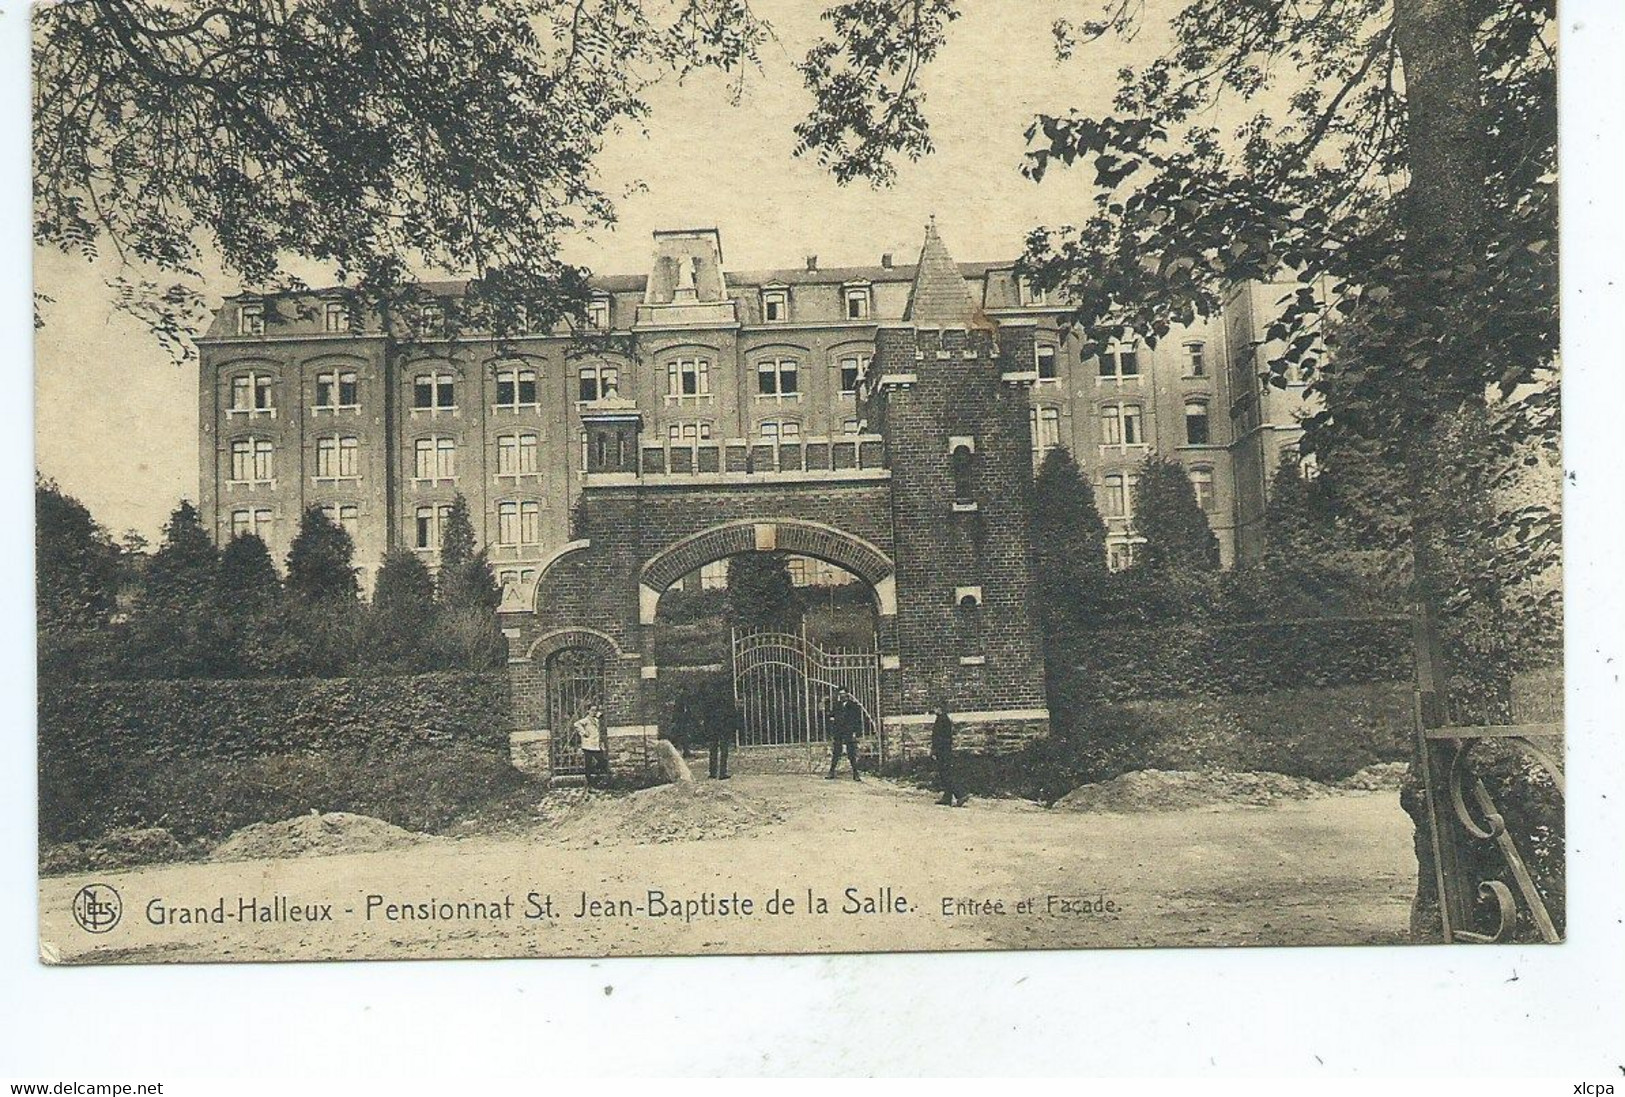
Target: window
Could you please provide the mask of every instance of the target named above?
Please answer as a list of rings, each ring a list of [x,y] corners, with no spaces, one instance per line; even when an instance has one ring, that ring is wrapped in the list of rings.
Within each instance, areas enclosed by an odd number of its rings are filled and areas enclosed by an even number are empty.
[[[618,368],[607,365],[591,365],[582,367],[578,371],[578,399],[582,402],[590,402],[615,396],[618,392]],[[534,399],[534,378],[532,378],[532,395]]]
[[[1134,543],[1125,541],[1114,541],[1107,544],[1107,561],[1109,570],[1115,572],[1124,570],[1132,566],[1134,557]]]
[[[323,311],[324,331],[328,333],[337,333],[349,331],[351,326],[349,309],[346,303],[339,301],[330,301],[325,303]]]
[[[509,501],[498,504],[498,523],[499,543],[506,546],[530,545],[539,544],[541,540],[540,527],[540,503],[533,501]]]
[[[266,439],[238,439],[231,444],[231,480],[235,482],[252,483],[270,483],[273,479],[273,443]]]
[[[708,422],[686,422],[684,423],[673,423],[668,426],[668,441],[671,446],[691,447],[705,441],[710,441],[712,437],[712,425]]]
[[[415,458],[414,475],[417,480],[455,479],[456,474],[456,440],[450,437],[429,437],[418,439],[415,444]]]
[[[419,316],[422,334],[427,338],[439,338],[445,335],[445,310],[440,304],[428,304],[421,307]]]
[[[794,444],[800,441],[800,423],[793,420],[776,421],[770,420],[762,422],[759,426],[759,436],[764,443],[772,445],[785,444]]]
[[[958,504],[968,504],[974,502],[974,456],[971,446],[964,444],[956,445],[950,456],[951,472],[954,488],[954,501]]]
[[[846,318],[850,320],[864,320],[870,316],[870,291],[868,287],[849,287],[844,291],[845,313]]]
[[[840,383],[840,391],[843,396],[855,394],[863,377],[867,373],[871,360],[870,354],[847,355],[839,359]]]
[[[269,374],[253,372],[234,376],[231,382],[231,412],[243,414],[269,413],[274,411],[273,380]]]
[[[589,304],[587,312],[588,326],[595,330],[602,331],[608,331],[611,327],[611,300],[606,297],[596,297]]]
[[[708,397],[710,393],[710,364],[707,358],[677,358],[667,362],[667,398],[678,399],[686,397]]]
[[[258,537],[263,541],[268,540],[273,519],[272,512],[269,508],[235,510],[231,514],[231,535],[233,539],[242,536],[253,535]]]
[[[260,303],[246,303],[240,305],[238,309],[238,335],[261,336],[265,334],[265,320],[264,305]]]
[[[325,505],[320,508],[321,512],[325,518],[345,531],[350,537],[353,543],[357,538],[359,533],[359,506],[352,504]]]
[[[1209,419],[1207,402],[1202,400],[1186,400],[1184,408],[1187,445],[1205,445],[1209,443]]]
[[[496,402],[499,408],[516,409],[522,407],[533,407],[537,405],[537,386],[536,371],[529,369],[505,369],[497,373]]]
[[[317,459],[316,478],[321,479],[352,479],[358,477],[358,462],[359,440],[352,436],[326,437],[317,439]]]
[[[316,377],[314,407],[324,410],[332,410],[340,408],[351,409],[359,407],[358,384],[358,374],[352,371],[329,371],[320,373]]]
[[[1057,361],[1057,348],[1052,345],[1041,345],[1037,347],[1036,353],[1037,357],[1036,367],[1039,380],[1044,381],[1054,380],[1058,378]]]
[[[1186,376],[1199,377],[1206,376],[1207,372],[1205,353],[1205,344],[1200,341],[1191,341],[1184,345],[1186,360]]]
[[[1059,445],[1060,436],[1059,425],[1059,409],[1052,406],[1036,406],[1030,409],[1030,425],[1032,440],[1033,461],[1035,466],[1040,465],[1047,454]]]
[[[1189,477],[1199,508],[1206,512],[1212,512],[1214,503],[1213,494],[1213,473],[1211,469],[1190,469]]]
[[[499,435],[497,439],[497,476],[533,475],[538,472],[538,435],[531,433]]]
[[[1101,407],[1101,444],[1117,446],[1137,445],[1144,443],[1143,412],[1138,404],[1111,404]]]
[[[793,396],[799,393],[799,368],[797,360],[790,358],[763,359],[757,363],[758,395],[765,396]]]
[[[1137,377],[1139,373],[1138,351],[1134,344],[1111,344],[1100,358],[1099,375],[1103,378],[1120,378]]]
[[[1035,288],[1027,277],[1023,276],[1018,281],[1019,301],[1024,306],[1041,306],[1047,304],[1047,290]]]
[[[416,510],[415,517],[414,541],[415,547],[420,550],[435,550],[439,548],[442,530],[450,514],[452,507],[448,504],[418,506]]]
[[[861,433],[862,421],[857,419],[843,419],[841,426],[841,433],[847,435],[856,435]]]
[[[1100,502],[1103,516],[1109,518],[1128,518],[1132,516],[1133,504],[1133,494],[1139,478],[1135,473],[1115,473],[1106,475],[1103,479],[1103,497]]]
[[[414,410],[444,411],[455,409],[455,377],[451,374],[421,374],[414,379]]]
[[[788,299],[788,292],[784,290],[764,290],[762,294],[762,301],[763,317],[765,322],[783,322],[789,320]]]

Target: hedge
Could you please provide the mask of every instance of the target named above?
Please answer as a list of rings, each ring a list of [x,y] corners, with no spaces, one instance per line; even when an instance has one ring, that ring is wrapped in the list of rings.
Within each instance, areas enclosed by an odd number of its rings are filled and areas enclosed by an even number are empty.
[[[500,753],[507,751],[507,678],[501,673],[445,673],[389,678],[121,681],[45,687],[39,700],[41,769],[80,761],[140,757],[156,762],[193,758],[247,758],[281,754],[467,745]]]
[[[1198,695],[1216,696],[1318,686],[1335,687],[1359,683],[1410,680],[1415,672],[1409,622],[1395,618],[1323,618],[1245,624],[1191,623],[1072,632],[1049,638],[1047,649],[1053,704],[1160,699]]]

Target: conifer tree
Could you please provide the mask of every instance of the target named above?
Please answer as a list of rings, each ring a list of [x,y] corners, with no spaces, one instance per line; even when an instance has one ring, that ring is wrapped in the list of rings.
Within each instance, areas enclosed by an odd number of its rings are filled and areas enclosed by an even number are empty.
[[[1141,465],[1133,499],[1134,528],[1146,540],[1136,551],[1136,565],[1155,571],[1212,571],[1219,565],[1219,546],[1183,466],[1175,460],[1152,455]]]
[[[227,612],[257,612],[270,608],[278,601],[281,591],[280,583],[268,548],[260,537],[251,533],[234,537],[220,554],[219,583],[222,609]]]
[[[128,653],[128,670],[138,676],[162,678],[202,676],[228,670],[219,640],[219,555],[193,504],[184,500],[174,510],[163,529],[163,539],[148,566],[143,589],[132,617],[132,641]]]
[[[438,586],[439,602],[447,608],[492,611],[501,603],[501,589],[484,551],[478,547],[466,499],[458,493],[449,511],[442,532]]]
[[[786,554],[779,552],[751,552],[729,557],[727,573],[727,602],[730,621],[735,627],[789,629],[798,626],[805,608],[800,593],[793,584]]]
[[[312,604],[335,603],[339,604],[354,603],[358,594],[358,585],[353,566],[353,544],[348,533],[324,515],[318,507],[309,507],[303,514],[299,531],[291,546],[287,564],[287,590],[296,597]]]
[[[1066,447],[1057,446],[1049,451],[1041,465],[1034,483],[1033,524],[1035,595],[1050,628],[1081,623],[1107,573],[1105,555],[1106,524],[1102,519],[1090,483]]]

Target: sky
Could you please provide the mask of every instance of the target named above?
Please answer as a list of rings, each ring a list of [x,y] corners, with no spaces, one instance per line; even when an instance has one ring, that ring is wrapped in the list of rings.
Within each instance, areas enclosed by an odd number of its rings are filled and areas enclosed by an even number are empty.
[[[737,270],[800,265],[811,253],[825,266],[877,263],[885,251],[911,263],[919,248],[926,219],[934,214],[950,251],[961,261],[1015,258],[1031,227],[1081,220],[1092,193],[1086,171],[1053,172],[1039,185],[1020,175],[1025,129],[1036,113],[1105,108],[1120,65],[1149,58],[1161,44],[1153,31],[1130,44],[1099,42],[1064,64],[1055,61],[1050,27],[1057,16],[1085,17],[1097,6],[1090,0],[971,0],[923,83],[936,151],[920,163],[904,163],[894,186],[878,190],[863,182],[841,187],[812,160],[793,157],[793,127],[811,103],[793,66],[818,35],[820,5],[800,0],[756,0],[755,9],[773,24],[778,40],[767,44],[737,106],[729,102],[727,78],[712,74],[655,88],[647,128],[612,135],[598,163],[605,192],[620,196],[617,226],[572,242],[565,257],[602,273],[643,273],[649,268],[654,229],[715,225],[721,232],[726,267]],[[115,268],[35,249],[35,287],[55,300],[36,341],[36,460],[38,469],[78,498],[115,534],[133,528],[154,541],[168,513],[182,497],[197,497],[197,368],[175,365],[138,323],[110,309],[103,279]],[[236,283],[222,277],[208,286],[215,299],[236,292]]]

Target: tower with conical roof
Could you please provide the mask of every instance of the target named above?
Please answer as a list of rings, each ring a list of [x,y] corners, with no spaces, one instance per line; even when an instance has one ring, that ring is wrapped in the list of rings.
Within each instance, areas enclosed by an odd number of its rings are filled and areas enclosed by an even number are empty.
[[[1031,495],[1033,478],[1028,389],[1037,379],[1034,328],[989,322],[933,223],[927,226],[904,321],[879,327],[865,395],[865,418],[885,435],[891,479],[898,613],[884,625],[895,629],[895,664],[883,668],[884,708],[892,741],[924,748],[935,707],[944,703],[954,715],[964,748],[987,751],[1014,749],[1049,730],[1041,630],[1032,592]]]

